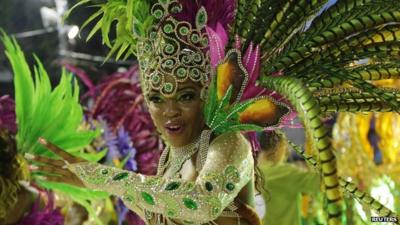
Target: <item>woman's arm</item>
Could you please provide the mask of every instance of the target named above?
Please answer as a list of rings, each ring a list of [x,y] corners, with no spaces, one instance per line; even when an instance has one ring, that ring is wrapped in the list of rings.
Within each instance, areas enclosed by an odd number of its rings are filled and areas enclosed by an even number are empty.
[[[87,187],[106,191],[114,195],[121,197],[128,207],[134,210],[136,206],[156,213],[160,213],[169,217],[197,223],[204,223],[213,220],[218,217],[226,206],[233,201],[240,191],[250,180],[252,176],[254,163],[251,152],[251,147],[245,138],[240,133],[226,133],[216,138],[210,145],[205,164],[203,168],[195,182],[187,182],[180,179],[169,179],[153,176],[146,176],[123,170],[94,163],[84,163],[70,164],[69,169],[77,175]]]

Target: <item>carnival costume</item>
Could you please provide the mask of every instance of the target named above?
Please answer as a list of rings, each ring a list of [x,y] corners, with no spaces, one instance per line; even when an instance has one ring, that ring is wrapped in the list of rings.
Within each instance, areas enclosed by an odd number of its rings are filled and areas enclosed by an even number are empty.
[[[128,207],[134,211],[144,211],[143,217],[157,224],[172,224],[177,220],[185,224],[213,224],[215,219],[221,216],[243,217],[234,199],[242,188],[252,179],[254,165],[249,144],[238,131],[257,131],[293,125],[289,122],[297,113],[312,140],[313,148],[318,157],[315,161],[311,156],[305,156],[322,175],[327,201],[328,225],[341,224],[342,201],[339,186],[363,202],[367,203],[382,216],[396,215],[379,203],[360,191],[352,184],[337,176],[336,164],[328,132],[323,123],[323,116],[328,113],[340,111],[399,111],[398,90],[378,88],[366,81],[400,77],[398,64],[400,29],[400,3],[396,0],[339,0],[331,7],[321,12],[327,1],[281,1],[259,0],[191,1],[161,0],[157,1],[112,0],[99,5],[100,10],[90,17],[84,25],[101,16],[89,36],[101,30],[104,43],[111,47],[110,55],[116,53],[118,57],[136,55],[140,63],[142,89],[145,96],[152,89],[157,90],[165,96],[174,95],[179,84],[188,80],[199,83],[203,86],[202,97],[206,102],[204,109],[204,118],[209,129],[204,130],[198,140],[181,150],[183,154],[173,157],[168,146],[161,157],[157,176],[146,176],[90,162],[67,165],[90,188],[103,190],[122,198]],[[200,173],[195,182],[181,180],[178,173],[184,162],[196,153],[197,157],[196,170]],[[109,29],[116,20],[116,40],[109,40]],[[177,176],[161,177],[167,168],[174,170]],[[83,0],[78,5],[89,3],[91,0]]]

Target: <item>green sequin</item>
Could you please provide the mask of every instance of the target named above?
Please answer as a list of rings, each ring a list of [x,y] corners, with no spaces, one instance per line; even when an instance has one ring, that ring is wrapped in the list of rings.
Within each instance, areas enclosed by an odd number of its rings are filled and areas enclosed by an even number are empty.
[[[184,27],[179,28],[179,33],[182,35],[187,35],[189,32],[189,30],[186,26],[182,26]]]
[[[207,38],[203,38],[201,42],[202,42],[202,45],[207,46],[208,44],[208,39]]]
[[[213,190],[213,186],[211,182],[206,182],[205,185],[206,190],[210,192]]]
[[[165,91],[169,93],[173,91],[173,87],[172,83],[165,83],[163,88]]]
[[[198,207],[197,203],[193,200],[189,198],[183,198],[183,202],[185,206],[189,209],[193,210],[197,210],[198,208]]]
[[[164,32],[168,34],[173,32],[173,28],[174,29],[172,25],[170,24],[166,24],[163,28]]]
[[[165,52],[169,54],[172,54],[173,53],[175,49],[173,45],[169,44],[168,43],[165,47]]]
[[[157,36],[157,32],[153,31],[149,33],[151,34],[149,35],[150,39],[155,39]],[[146,47],[146,50],[150,51],[151,49],[152,48],[148,49]],[[150,46],[149,44],[148,46]]]
[[[174,65],[174,61],[172,60],[166,60],[165,63],[166,66],[170,67]]]
[[[207,19],[207,15],[206,11],[204,7],[201,7],[199,11],[197,12],[196,19],[196,24],[198,29],[200,29],[206,25]]]
[[[174,6],[173,8],[172,6],[171,12],[174,13],[178,13],[182,11],[182,8],[179,6]]]
[[[151,205],[155,205],[154,199],[149,193],[145,192],[141,192],[141,195],[144,201],[149,204]]]
[[[108,174],[109,170],[107,169],[102,169],[101,172],[102,175],[104,175]]]
[[[197,43],[198,43],[200,38],[198,34],[192,34],[191,37],[192,42]]]
[[[158,84],[159,83],[161,79],[159,75],[155,74],[152,76],[152,81],[154,84]]]
[[[177,71],[177,76],[180,78],[184,78],[186,75],[186,69],[182,68],[179,68]]]
[[[129,175],[129,173],[127,172],[122,172],[118,174],[113,177],[112,180],[116,181],[124,179],[128,177]]]
[[[229,183],[226,184],[226,189],[229,191],[233,191],[235,189],[235,185],[234,184],[229,182]]]
[[[178,189],[181,183],[179,182],[170,182],[165,188],[165,190],[169,191]]]
[[[153,14],[155,18],[160,19],[162,18],[164,14],[162,10],[160,9],[156,9],[158,10],[155,10]]]

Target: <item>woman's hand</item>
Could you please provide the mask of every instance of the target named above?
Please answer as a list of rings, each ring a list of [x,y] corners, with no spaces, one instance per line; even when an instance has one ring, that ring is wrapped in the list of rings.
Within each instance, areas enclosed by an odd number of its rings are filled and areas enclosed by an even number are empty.
[[[45,157],[37,156],[33,156],[32,160],[40,163],[40,165],[32,167],[32,170],[39,172],[39,171],[47,173],[44,178],[45,180],[53,182],[60,182],[69,184],[80,187],[85,187],[81,180],[72,172],[68,168],[68,164],[78,163],[81,162],[85,162],[85,161],[70,154],[65,151],[59,147],[49,142],[43,138],[38,138],[39,143],[57,155],[62,158],[62,160],[58,160]]]

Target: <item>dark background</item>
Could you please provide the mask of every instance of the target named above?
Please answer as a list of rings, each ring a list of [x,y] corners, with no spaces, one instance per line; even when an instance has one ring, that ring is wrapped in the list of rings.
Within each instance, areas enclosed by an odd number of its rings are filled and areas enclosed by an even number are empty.
[[[113,58],[108,61],[104,61],[104,56],[106,56],[108,51],[107,47],[102,45],[100,33],[94,35],[90,41],[86,42],[85,40],[93,24],[80,31],[80,35],[70,40],[67,35],[73,25],[79,26],[97,9],[88,7],[81,7],[75,10],[65,22],[61,24],[61,18],[67,9],[74,5],[79,0],[0,0],[0,28],[4,30],[8,35],[12,35],[16,37],[18,42],[23,50],[30,66],[34,64],[32,54],[36,54],[41,60],[50,76],[53,83],[57,82],[61,73],[61,66],[66,63],[71,64],[81,69],[84,69],[95,82],[114,72],[121,67],[127,67],[134,62],[134,58],[127,61],[115,61]],[[13,96],[12,74],[8,60],[5,55],[3,46],[0,43],[0,96],[7,94]]]

